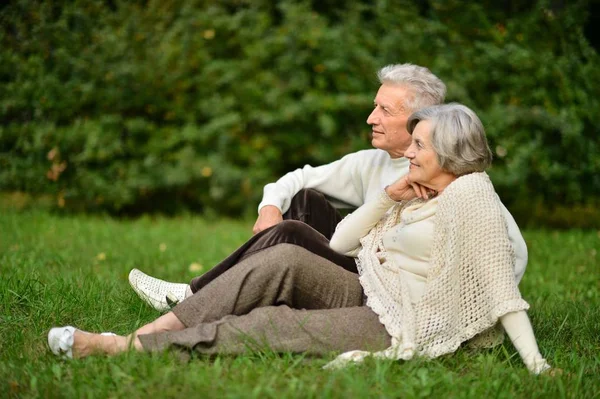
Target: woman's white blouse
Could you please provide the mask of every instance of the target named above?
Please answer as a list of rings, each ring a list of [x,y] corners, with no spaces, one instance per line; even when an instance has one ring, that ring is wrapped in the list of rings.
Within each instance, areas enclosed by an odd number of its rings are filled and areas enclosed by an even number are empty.
[[[438,200],[434,198],[426,202],[409,206],[402,212],[399,224],[387,231],[383,237],[382,241],[388,255],[391,259],[384,260],[381,266],[389,268],[398,267],[398,273],[402,273],[408,283],[410,299],[414,305],[424,293],[426,280],[429,269],[431,249],[434,234],[435,216]]]

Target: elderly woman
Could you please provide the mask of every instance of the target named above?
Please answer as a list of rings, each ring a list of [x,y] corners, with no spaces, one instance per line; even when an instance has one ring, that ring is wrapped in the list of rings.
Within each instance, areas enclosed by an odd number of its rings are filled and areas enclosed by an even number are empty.
[[[357,256],[358,276],[299,246],[279,244],[246,258],[161,317],[126,337],[107,334],[89,334],[69,326],[50,330],[48,339],[52,352],[70,357],[83,357],[94,353],[117,354],[132,347],[140,351],[155,351],[170,348],[207,354],[239,354],[248,350],[267,347],[273,351],[324,354],[332,351],[345,352],[328,365],[334,367],[369,356],[408,360],[416,355],[434,357],[453,352],[463,343],[479,346],[492,346],[501,342],[503,326],[530,372],[538,373],[551,368],[540,354],[526,311],[528,305],[521,297],[514,278],[515,255],[509,240],[500,202],[484,170],[491,164],[491,155],[480,120],[470,109],[457,103],[426,108],[411,115],[407,123],[413,140],[405,155],[410,161],[409,174],[385,188],[376,199],[366,203],[340,223],[330,243],[332,248],[344,255]],[[431,195],[421,196],[425,188]]]

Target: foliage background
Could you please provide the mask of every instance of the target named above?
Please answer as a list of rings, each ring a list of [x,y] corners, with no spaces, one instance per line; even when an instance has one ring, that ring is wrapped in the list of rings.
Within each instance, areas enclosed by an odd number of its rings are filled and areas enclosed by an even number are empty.
[[[471,2],[455,0],[388,1],[228,0],[43,1],[17,0],[0,7],[0,190],[50,196],[54,207],[70,210],[106,210],[117,214],[188,209],[221,214],[254,213],[264,184],[299,166],[329,162],[351,151],[369,147],[367,118],[378,83],[374,71],[389,63],[411,62],[428,67],[449,85],[448,101],[460,101],[476,110],[485,124],[496,158],[490,174],[502,198],[520,223],[588,227],[600,225],[600,130],[594,120],[600,109],[600,64],[598,54],[585,35],[584,28],[591,20],[594,1],[557,2],[542,0],[528,4],[516,0]]]

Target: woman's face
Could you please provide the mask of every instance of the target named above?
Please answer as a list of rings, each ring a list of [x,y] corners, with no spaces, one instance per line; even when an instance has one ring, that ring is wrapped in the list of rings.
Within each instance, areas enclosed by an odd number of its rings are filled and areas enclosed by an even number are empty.
[[[424,120],[419,122],[413,131],[411,144],[405,152],[405,157],[409,159],[410,163],[409,172],[408,176],[411,181],[436,190],[439,190],[444,188],[449,177],[455,176],[442,169],[439,164],[436,153],[431,143],[431,121]]]

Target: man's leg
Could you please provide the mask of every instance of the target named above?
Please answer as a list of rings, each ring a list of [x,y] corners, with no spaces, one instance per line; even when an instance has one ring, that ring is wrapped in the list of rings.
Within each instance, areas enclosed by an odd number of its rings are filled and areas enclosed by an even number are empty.
[[[329,246],[329,240],[308,225],[300,221],[290,220],[284,220],[284,221],[272,227],[257,234],[228,257],[203,275],[193,279],[190,284],[192,292],[196,292],[204,287],[216,278],[248,256],[255,254],[263,250],[282,243],[295,245],[306,249],[314,254],[326,259],[347,270],[356,273],[358,272],[354,258],[342,255],[333,250]]]
[[[328,236],[332,234],[341,217],[323,195],[313,190],[302,190],[294,197],[289,211],[284,214],[286,220],[253,236],[245,243],[228,257],[204,274],[193,279],[189,285],[190,293],[196,292],[202,288],[246,257],[262,250],[281,243],[286,243],[295,245],[305,248],[347,270],[357,273],[356,264],[354,258],[342,255],[332,250],[329,246]],[[135,269],[130,274],[129,281],[138,295],[157,310],[162,311],[169,309],[165,296],[169,293],[175,294],[175,302],[182,302],[185,296],[187,285],[166,282],[146,275]],[[315,225],[321,232],[310,226]],[[290,219],[297,217],[300,221]]]
[[[324,195],[312,189],[303,189],[293,197],[289,210],[283,216],[285,221],[255,235],[228,257],[203,275],[192,280],[190,284],[192,292],[196,292],[218,276],[248,255],[280,243],[287,243],[301,246],[318,255],[325,258],[350,271],[357,272],[356,266],[353,258],[341,255],[329,248],[329,241],[342,217],[332,205],[326,199]],[[304,226],[293,221],[304,222]]]
[[[301,189],[292,199],[290,207],[283,215],[283,220],[296,220],[304,222],[330,240],[335,230],[337,225],[342,219],[341,215],[325,197],[322,193],[312,189]]]

